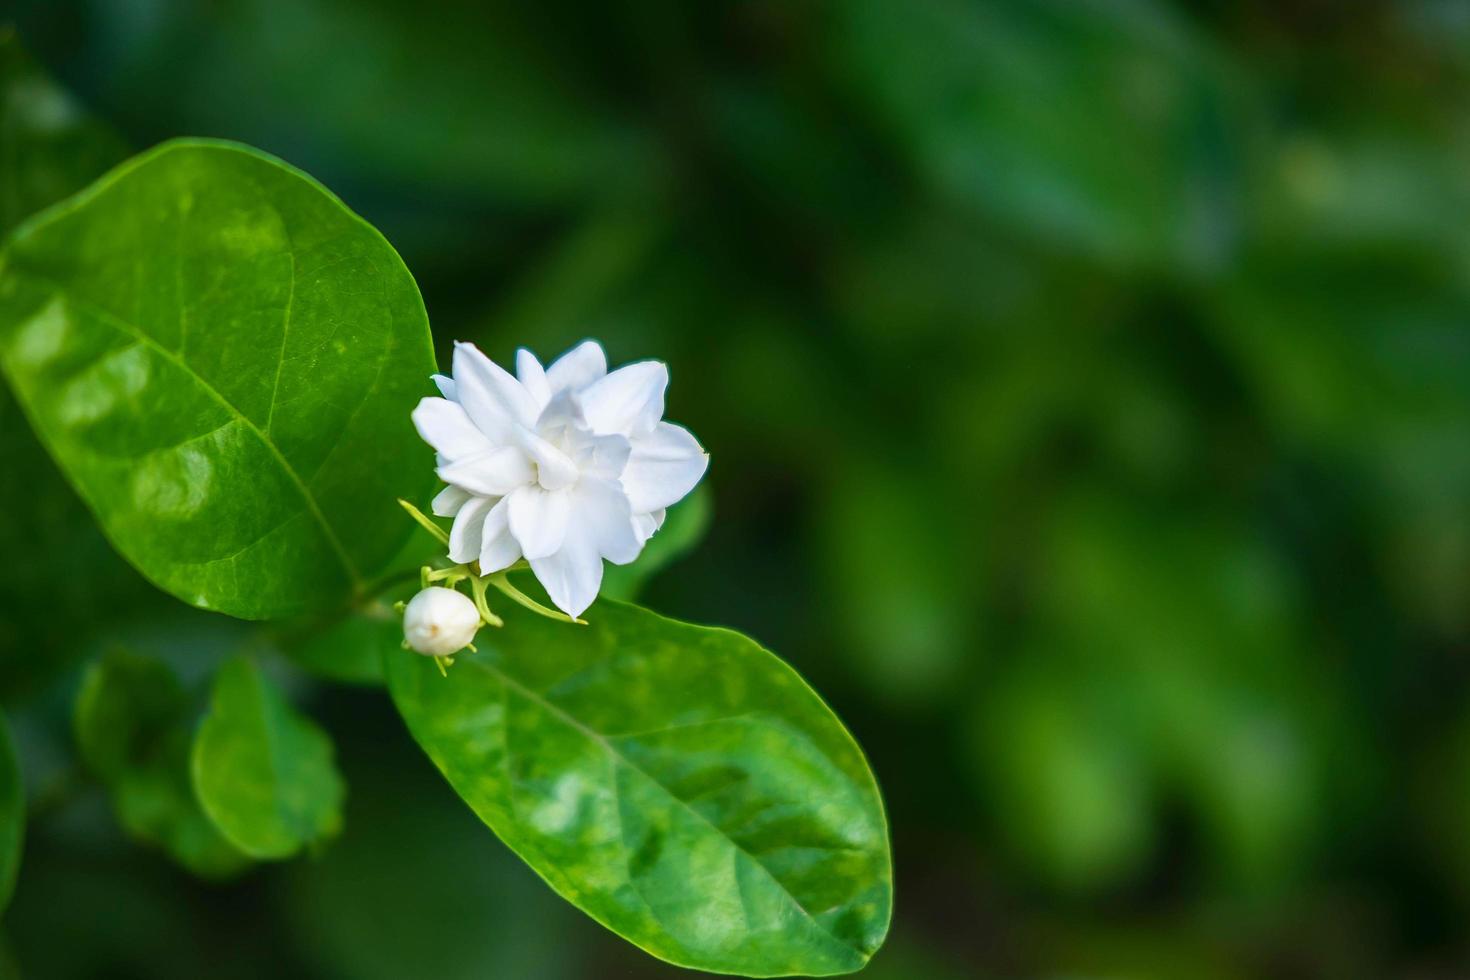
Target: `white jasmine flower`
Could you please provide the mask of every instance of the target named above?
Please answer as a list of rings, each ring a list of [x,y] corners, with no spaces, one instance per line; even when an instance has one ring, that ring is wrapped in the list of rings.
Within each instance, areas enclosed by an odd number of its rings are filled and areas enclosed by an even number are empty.
[[[546,368],[528,350],[518,350],[514,377],[470,344],[456,343],[451,377],[434,376],[443,398],[423,398],[412,415],[419,434],[438,452],[438,474],[449,486],[432,502],[435,515],[455,518],[449,540],[449,559],[463,563],[479,560],[482,575],[504,569],[524,556],[554,603],[575,618],[593,602],[601,585],[604,559],[620,565],[632,562],[664,520],[665,510],[691,491],[707,469],[708,457],[688,430],[661,420],[668,377],[666,365],[656,361],[635,362],[609,373],[601,345],[587,340]]]
[[[481,617],[473,601],[462,593],[452,589],[434,586],[423,589],[410,600],[404,609],[404,632],[407,645],[418,653],[431,656],[448,656],[466,647],[472,642],[481,622]]]

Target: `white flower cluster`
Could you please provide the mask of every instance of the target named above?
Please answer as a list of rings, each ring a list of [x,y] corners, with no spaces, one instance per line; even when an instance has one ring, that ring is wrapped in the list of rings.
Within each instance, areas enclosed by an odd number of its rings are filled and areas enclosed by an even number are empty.
[[[632,562],[663,521],[666,509],[690,492],[705,472],[709,458],[689,431],[662,420],[668,368],[658,361],[637,362],[609,372],[601,345],[588,340],[545,368],[529,350],[518,351],[515,376],[502,369],[471,344],[456,343],[451,377],[434,376],[443,398],[423,398],[412,415],[419,434],[437,451],[438,474],[448,485],[432,502],[435,515],[455,518],[449,538],[449,559],[458,563],[479,562],[481,574],[489,575],[525,558],[554,603],[573,618],[594,601],[602,581],[604,559],[620,565]]]

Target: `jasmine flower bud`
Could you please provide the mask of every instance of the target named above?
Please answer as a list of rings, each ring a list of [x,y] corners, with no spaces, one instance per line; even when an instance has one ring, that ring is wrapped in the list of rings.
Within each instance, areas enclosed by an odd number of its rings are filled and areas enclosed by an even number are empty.
[[[466,647],[472,642],[481,623],[480,614],[472,600],[456,590],[436,586],[422,589],[404,608],[404,634],[407,645],[420,654],[439,657],[452,654]]]

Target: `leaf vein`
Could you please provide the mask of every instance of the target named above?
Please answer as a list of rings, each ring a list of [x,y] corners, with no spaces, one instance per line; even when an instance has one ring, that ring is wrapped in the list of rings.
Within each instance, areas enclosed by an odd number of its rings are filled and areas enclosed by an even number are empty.
[[[282,326],[282,334],[273,386],[264,431],[268,434],[272,433],[273,418],[278,398],[280,383],[289,335],[297,278],[296,248],[290,238],[289,229],[282,218],[282,226],[287,238],[287,254],[290,261],[290,275],[287,300],[284,308]]]
[[[495,676],[505,687],[511,687],[550,714],[579,731],[598,744],[619,763],[648,780],[698,821],[711,829],[752,862],[791,902],[819,931],[846,949],[862,952],[840,938],[818,920],[755,854],[733,839],[707,817],[676,794],[651,774],[625,755],[603,734],[590,727],[562,708],[548,700],[492,664],[478,658],[467,661],[474,666]]]
[[[299,493],[355,589],[362,587],[361,575],[310,489],[271,438],[211,383],[178,354],[163,345],[141,328],[88,299],[72,292],[62,283],[29,269],[13,269],[12,274],[34,280],[90,310],[102,321],[137,338],[141,343],[155,351],[158,355],[195,380],[210,397],[238,418],[263,444]]]

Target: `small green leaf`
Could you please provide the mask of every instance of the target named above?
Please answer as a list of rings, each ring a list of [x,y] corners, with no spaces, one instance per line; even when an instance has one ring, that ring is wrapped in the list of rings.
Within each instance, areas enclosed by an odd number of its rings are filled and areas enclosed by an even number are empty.
[[[665,523],[647,543],[637,560],[627,566],[606,565],[600,594],[608,598],[629,601],[635,600],[652,577],[694,549],[704,537],[710,522],[712,507],[707,489],[703,485],[669,510]]]
[[[73,721],[81,757],[109,789],[120,824],[134,837],[162,848],[184,867],[204,877],[224,877],[240,871],[249,861],[214,829],[194,798],[189,782],[188,763],[191,723],[186,695],[172,671],[158,661],[119,651],[106,656],[87,670],[78,697]]]
[[[789,666],[736,632],[677,623],[637,607],[603,600],[587,612],[588,627],[559,624],[509,606],[504,629],[481,631],[479,653],[461,653],[445,678],[428,659],[405,653],[388,658],[389,690],[414,737],[468,805],[560,894],[609,928],[658,957],[686,967],[754,976],[829,975],[859,970],[884,940],[891,910],[891,866],[886,823],[875,781],[856,744],[831,711]]]
[[[390,561],[410,533],[394,499],[422,497],[433,479],[430,470],[401,464],[422,449],[408,415],[434,366],[426,315],[413,279],[387,241],[316,182],[267,155],[232,143],[175,141],[138,156],[16,230],[0,262],[0,365],[31,422],[119,551],[161,588],[195,605],[246,618],[267,618],[339,604]]]
[[[191,766],[194,789],[209,818],[232,844],[258,860],[290,857],[305,846],[328,839],[341,831],[344,784],[335,766],[330,738],[313,723],[293,710],[250,658],[238,656],[225,664],[216,675],[210,712],[199,728],[192,751]]]
[[[185,714],[185,695],[176,675],[163,663],[118,650],[91,667],[85,675],[78,696],[74,725],[78,748],[84,762],[104,781],[114,780],[146,758],[163,733]]]
[[[0,716],[0,912],[4,911],[13,893],[20,861],[24,833],[25,803],[18,761],[3,716]]]

